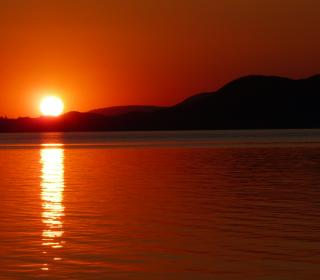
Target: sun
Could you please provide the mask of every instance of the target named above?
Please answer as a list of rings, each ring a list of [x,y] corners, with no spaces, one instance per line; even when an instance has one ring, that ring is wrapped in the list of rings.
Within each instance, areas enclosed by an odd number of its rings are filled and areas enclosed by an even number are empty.
[[[45,116],[58,116],[62,114],[64,108],[64,104],[62,100],[59,98],[55,96],[48,96],[44,98],[43,98],[40,104],[40,109],[41,113]]]

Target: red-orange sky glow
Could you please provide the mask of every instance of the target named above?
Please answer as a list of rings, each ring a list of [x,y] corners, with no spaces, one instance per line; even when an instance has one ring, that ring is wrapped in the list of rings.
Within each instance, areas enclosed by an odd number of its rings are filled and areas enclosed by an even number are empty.
[[[66,111],[72,110],[85,111],[106,106],[137,104],[164,105],[172,105],[195,93],[215,90],[230,80],[244,75],[253,74],[279,75],[296,78],[306,77],[320,72],[320,2],[312,0],[118,0],[0,0],[0,115],[11,117],[39,115],[38,107],[41,99],[46,92],[56,92],[65,102]]]

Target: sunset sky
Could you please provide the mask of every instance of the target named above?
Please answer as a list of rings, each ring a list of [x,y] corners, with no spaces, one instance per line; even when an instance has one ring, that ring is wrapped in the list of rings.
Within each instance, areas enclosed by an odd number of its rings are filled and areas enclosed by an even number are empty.
[[[225,83],[242,75],[255,74],[280,75],[296,78],[306,77],[320,72],[320,1],[308,0],[130,0],[0,0],[0,116],[16,117],[21,116],[39,116],[39,99],[51,92],[56,93],[65,101],[65,111],[73,110],[84,111],[107,106],[137,104],[164,105],[172,105],[197,92],[216,90]]]

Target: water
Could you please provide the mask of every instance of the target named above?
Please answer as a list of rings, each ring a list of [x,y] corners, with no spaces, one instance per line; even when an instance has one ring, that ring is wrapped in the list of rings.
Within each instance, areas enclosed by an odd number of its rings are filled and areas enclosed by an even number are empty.
[[[75,133],[27,134],[0,134],[0,279],[204,279],[320,279],[320,132],[313,130],[292,130],[294,131],[162,132]]]

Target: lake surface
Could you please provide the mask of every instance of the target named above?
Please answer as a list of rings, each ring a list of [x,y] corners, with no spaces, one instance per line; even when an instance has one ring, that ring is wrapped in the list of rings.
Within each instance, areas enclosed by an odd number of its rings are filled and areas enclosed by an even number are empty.
[[[19,134],[0,134],[0,279],[149,279],[265,279],[320,279],[320,130],[293,130],[271,131],[132,132]]]

